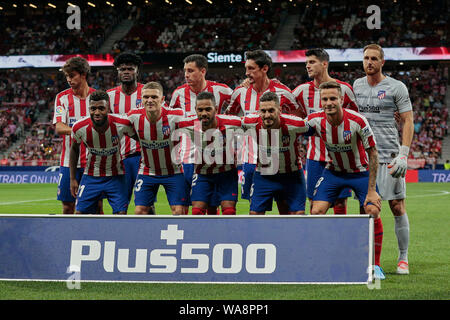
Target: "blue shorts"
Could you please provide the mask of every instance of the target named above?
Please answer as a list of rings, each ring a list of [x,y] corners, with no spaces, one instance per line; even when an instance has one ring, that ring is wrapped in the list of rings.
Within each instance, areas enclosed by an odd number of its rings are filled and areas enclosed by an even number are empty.
[[[250,211],[263,212],[271,210],[274,198],[276,201],[285,200],[288,205],[288,209],[290,212],[301,211],[305,211],[306,193],[306,189],[304,176],[302,170],[300,170],[295,172],[271,175],[261,175],[259,172],[255,171],[253,178],[253,182],[250,207]]]
[[[313,199],[314,192],[315,186],[322,175],[322,173],[326,166],[326,162],[317,161],[308,159],[306,161],[306,172],[307,176],[306,179],[307,185],[306,183],[307,196],[309,199]],[[337,199],[347,198],[352,196],[352,192],[350,188],[342,189]]]
[[[74,202],[77,200],[71,195],[70,186],[70,169],[71,168],[67,167],[60,166],[59,171],[58,185],[57,192],[57,200],[64,202]],[[76,174],[76,179],[80,185],[80,182],[84,172],[84,168],[78,168]]]
[[[321,177],[316,184],[313,199],[313,201],[326,201],[332,203],[334,203],[343,189],[348,188],[352,189],[360,203],[361,208],[363,205],[367,194],[369,178],[369,171],[358,173],[343,173],[330,170],[324,169]]]
[[[194,164],[186,164],[182,163],[183,169],[183,173],[190,189],[191,189],[192,181],[195,167]],[[218,197],[217,192],[214,192],[213,196],[212,196],[210,201],[208,204],[211,206],[216,207],[220,206],[220,201]],[[190,199],[190,194],[191,192],[189,190],[189,197]]]
[[[125,169],[126,185],[126,189],[128,193],[128,198],[130,202],[133,192],[134,185],[137,177],[140,165],[141,154],[139,153],[135,153],[124,159],[123,160],[124,167]]]
[[[124,189],[125,183],[125,176],[121,175],[105,177],[95,177],[84,174],[79,185],[76,204],[76,210],[80,212],[89,214],[91,213],[95,214],[97,211],[98,201],[104,198],[107,198],[113,213],[126,212],[128,208],[128,203],[126,190]]]
[[[167,198],[170,205],[181,205],[186,206],[190,205],[188,196],[189,194],[189,187],[183,174],[179,173],[179,174],[159,176],[139,175],[137,177],[134,190],[135,199],[134,200],[136,206],[152,206],[156,200],[160,184],[164,187]]]
[[[210,204],[213,197],[215,197],[219,204],[223,201],[233,201],[237,202],[238,198],[238,177],[236,168],[229,171],[207,175],[199,174],[194,174],[192,181],[191,196],[191,201],[201,201]]]
[[[241,198],[244,199],[250,200],[250,194],[251,186],[253,182],[253,176],[255,171],[256,165],[257,164],[244,163],[242,166],[243,176],[242,174],[241,193]]]

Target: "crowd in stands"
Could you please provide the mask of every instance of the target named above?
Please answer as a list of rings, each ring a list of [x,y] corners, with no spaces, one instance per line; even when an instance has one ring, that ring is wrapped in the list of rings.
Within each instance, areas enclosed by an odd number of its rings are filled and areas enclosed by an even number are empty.
[[[333,48],[360,48],[369,43],[377,43],[384,47],[397,47],[448,46],[450,41],[447,37],[448,33],[448,14],[449,6],[446,0],[420,0],[416,1],[402,0],[396,0],[380,3],[364,0],[348,5],[348,1],[334,1],[332,6],[325,2],[313,1],[303,1],[299,7],[299,20],[294,30],[294,39],[291,49],[302,49],[314,47]],[[377,4],[380,10],[379,15],[380,27],[372,29],[368,29],[368,20],[376,11],[367,12],[368,7],[373,4]],[[369,24],[375,23],[370,19]]]
[[[72,13],[67,13],[67,4],[55,8],[39,6],[36,10],[25,4],[26,8],[20,5],[16,8],[5,8],[0,13],[0,27],[3,31],[0,35],[0,55],[58,54],[75,54],[80,53],[91,54],[96,52],[117,23],[127,16],[127,12],[120,6],[114,7],[104,4],[98,4],[95,8],[86,5],[80,8],[80,22],[79,27],[71,28],[77,20],[69,18]]]
[[[243,2],[231,4],[222,0],[211,5],[207,4],[194,6],[182,3],[170,7],[169,14],[167,6],[154,5],[148,10],[138,10],[135,24],[125,37],[115,43],[112,49],[116,54],[123,51],[132,51],[139,54],[158,52],[195,52],[238,50],[250,50],[256,47],[267,49],[271,48],[271,41],[277,30],[281,20],[281,7],[274,4],[261,2],[256,5]]]
[[[23,142],[8,154],[9,164],[33,160],[47,163],[58,164],[61,138],[55,134],[52,119],[54,97],[67,86],[65,80],[60,72],[26,72],[22,69],[0,72],[0,128],[1,132],[0,147],[0,152],[8,149],[17,139],[22,138]],[[432,165],[442,156],[442,144],[444,137],[448,135],[448,107],[445,103],[445,98],[448,79],[448,67],[435,65],[422,67],[413,67],[407,71],[386,69],[385,73],[403,82],[408,88],[413,106],[415,131],[409,159],[414,159],[411,163],[424,160],[425,164]],[[140,75],[140,82],[158,81],[164,86],[166,102],[169,103],[173,90],[179,85],[184,83],[184,71],[174,69],[165,71],[143,70]],[[293,90],[298,84],[309,81],[303,69],[281,68],[275,67],[272,75]],[[107,89],[116,86],[117,77],[116,72],[112,67],[108,69],[95,70],[88,76],[88,83],[95,89]],[[240,84],[243,78],[243,74],[240,70],[233,73],[211,69],[207,75],[208,79],[228,84],[232,89]],[[333,71],[333,66],[330,66],[330,76],[352,84],[355,79],[364,76],[362,69],[358,68],[341,71]],[[39,113],[45,113],[45,117],[38,120]],[[305,145],[302,152],[306,152]]]
[[[263,1],[255,3],[244,1],[223,1],[190,5],[186,1],[175,4],[149,1],[139,5],[129,5],[125,2],[119,2],[113,7],[104,3],[96,3],[96,8],[80,2],[81,10],[80,30],[67,28],[69,15],[66,2],[54,9],[44,4],[35,9],[26,4],[13,7],[9,6],[0,11],[0,27],[5,31],[0,34],[0,55],[51,54],[89,54],[96,53],[116,25],[124,19],[134,20],[134,25],[125,36],[113,44],[112,53],[117,54],[124,51],[132,51],[139,54],[173,52],[237,51],[250,50],[256,48],[275,49],[276,38],[285,17],[289,14],[299,15],[299,20],[293,31],[291,49],[302,49],[314,47],[333,48],[358,48],[374,41],[385,47],[412,46],[449,46],[447,18],[449,8],[446,0],[420,0],[416,1],[396,0],[378,4],[380,11],[380,28],[369,29],[367,25],[368,18],[373,12],[367,12],[367,8],[372,4],[370,0],[363,0],[348,6],[348,1],[336,0],[331,7],[327,2],[315,0],[310,1],[282,2]]]

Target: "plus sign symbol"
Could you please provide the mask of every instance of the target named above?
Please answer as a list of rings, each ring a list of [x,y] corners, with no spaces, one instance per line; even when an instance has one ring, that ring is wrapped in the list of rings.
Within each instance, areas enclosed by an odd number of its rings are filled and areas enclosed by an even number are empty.
[[[161,230],[161,237],[160,235],[161,240],[166,240],[166,245],[176,245],[178,240],[183,240],[184,238],[184,230],[178,230],[178,225],[174,224],[175,225],[169,225],[167,226],[167,230]]]

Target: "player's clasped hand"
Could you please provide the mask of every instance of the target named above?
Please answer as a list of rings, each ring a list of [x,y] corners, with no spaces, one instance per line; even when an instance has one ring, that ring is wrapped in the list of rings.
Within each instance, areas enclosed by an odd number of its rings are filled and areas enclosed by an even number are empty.
[[[364,202],[364,207],[365,207],[370,204],[376,206],[380,212],[381,210],[381,198],[379,194],[375,191],[368,191],[366,198]]]

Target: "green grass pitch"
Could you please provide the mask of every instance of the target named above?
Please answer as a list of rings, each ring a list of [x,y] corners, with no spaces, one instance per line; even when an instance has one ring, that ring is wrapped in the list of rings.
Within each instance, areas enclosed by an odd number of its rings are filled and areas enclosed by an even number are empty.
[[[397,245],[394,230],[394,221],[387,202],[383,202],[382,214],[384,229],[383,249],[381,259],[381,264],[386,273],[386,280],[382,281],[379,289],[370,289],[365,285],[320,285],[218,284],[174,284],[80,283],[80,290],[69,290],[64,282],[36,282],[0,281],[0,299],[29,300],[85,300],[89,299],[146,300],[299,300],[307,299],[330,300],[393,300],[446,300],[450,299],[450,258],[449,254],[450,224],[450,183],[412,183],[407,185],[407,210],[411,226],[409,258],[411,275],[405,276],[396,275]],[[0,184],[0,214],[61,214],[61,204],[56,199],[56,184]],[[157,214],[169,214],[170,210],[163,190],[161,187],[156,205]],[[248,214],[249,205],[247,200],[240,200],[237,206],[238,214]],[[358,213],[357,200],[349,199],[348,213]],[[110,215],[111,209],[105,200],[105,213]],[[134,213],[134,205],[130,204],[129,215]]]

